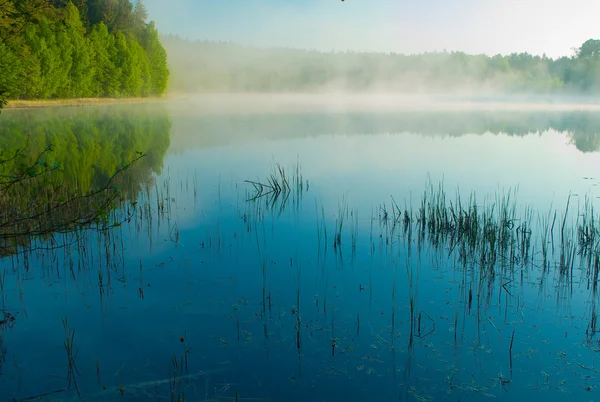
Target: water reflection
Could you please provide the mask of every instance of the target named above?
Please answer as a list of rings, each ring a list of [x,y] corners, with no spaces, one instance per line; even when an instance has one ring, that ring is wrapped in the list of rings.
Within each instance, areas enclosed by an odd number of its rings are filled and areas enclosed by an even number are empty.
[[[0,189],[3,214],[0,220],[1,248],[3,255],[10,255],[25,247],[41,247],[46,242],[57,248],[54,235],[58,233],[62,235],[106,223],[111,212],[119,208],[126,199],[137,200],[139,192],[144,188],[149,191],[155,173],[160,173],[163,157],[169,145],[170,121],[163,108],[162,115],[145,110],[95,109],[75,112],[71,110],[51,109],[33,112],[19,111],[8,114],[0,123],[0,144],[2,155]]]
[[[132,400],[319,400],[477,400],[488,397],[503,400],[543,397],[548,400],[585,399],[594,391],[594,354],[598,349],[596,314],[600,228],[595,198],[567,194],[598,159],[595,153],[581,154],[579,146],[595,148],[595,116],[576,113],[397,113],[393,114],[341,113],[248,114],[174,113],[120,107],[69,111],[62,115],[11,114],[2,128],[27,124],[32,132],[57,134],[62,124],[69,137],[55,137],[65,150],[84,150],[55,159],[76,174],[64,176],[70,185],[101,183],[120,162],[140,151],[152,155],[131,177],[129,200],[121,209],[134,212],[119,227],[63,250],[25,253],[4,259],[0,276],[4,320],[0,320],[3,364],[0,393],[14,399],[43,395],[50,400]],[[480,192],[477,186],[497,178],[510,187],[521,184],[519,194],[491,185],[492,195]],[[543,208],[535,208],[522,201],[522,193],[535,192]],[[73,365],[64,339],[75,331],[70,344],[78,352]],[[87,164],[98,164],[101,174],[78,173]],[[555,205],[550,202],[556,189],[562,190]],[[136,187],[150,179],[151,186]]]
[[[540,112],[522,111],[455,111],[451,112],[419,111],[384,113],[328,113],[324,112],[243,113],[234,114],[201,112],[185,113],[186,107],[177,112],[178,116],[174,121],[172,151],[179,151],[193,147],[205,147],[236,144],[261,140],[287,140],[328,135],[364,135],[390,133],[409,133],[434,137],[458,137],[471,134],[491,134],[522,137],[529,135],[539,135],[548,131],[557,131],[565,134],[578,150],[585,152],[596,152],[600,150],[600,116],[597,112],[587,111]]]
[[[3,165],[6,170],[12,170],[15,163],[28,164],[48,146],[52,144],[52,152],[45,156],[50,162],[55,163],[63,169],[60,179],[63,184],[72,187],[77,186],[79,191],[86,192],[91,188],[102,186],[122,164],[132,160],[142,153],[146,155],[128,174],[143,182],[154,173],[160,174],[164,156],[170,144],[171,121],[165,108],[160,105],[134,105],[134,106],[75,108],[50,108],[35,110],[11,110],[3,114],[0,120],[0,146],[4,156],[11,155],[29,143],[26,155]],[[132,187],[127,184],[126,189],[133,191]]]

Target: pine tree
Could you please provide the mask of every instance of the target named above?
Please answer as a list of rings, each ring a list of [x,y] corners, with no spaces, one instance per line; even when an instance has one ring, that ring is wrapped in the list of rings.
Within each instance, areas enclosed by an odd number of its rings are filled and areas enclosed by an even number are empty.
[[[104,23],[100,23],[93,26],[89,36],[90,43],[93,55],[94,75],[91,85],[91,95],[96,97],[113,96],[118,96],[119,92],[119,85],[121,77],[121,72],[115,64],[116,56],[115,40],[113,35],[109,34],[108,29]]]
[[[95,66],[92,65],[92,59],[93,55],[90,42],[88,38],[84,36],[86,30],[80,18],[79,11],[73,4],[69,2],[65,9],[65,16],[64,18],[67,32],[72,48],[71,52],[72,62],[72,66],[69,72],[69,81],[67,90],[64,95],[67,97],[88,97],[92,95],[92,82],[95,72]]]
[[[152,95],[160,95],[165,91],[169,76],[169,70],[167,64],[167,54],[160,41],[154,22],[150,22],[144,31],[141,35],[141,43],[146,52],[149,61],[151,78],[151,85],[149,93]]]
[[[90,26],[88,18],[88,7],[87,0],[71,0],[73,4],[78,10],[82,24],[85,28],[87,30],[89,30]]]
[[[146,22],[148,18],[148,14],[147,10],[144,5],[142,0],[137,0],[136,4],[133,11],[133,28],[135,33],[139,35],[146,27]]]
[[[33,93],[29,96],[45,99],[49,98],[56,94],[59,87],[67,82],[67,75],[71,65],[70,55],[63,60],[60,55],[68,52],[65,51],[69,43],[61,44],[58,43],[56,24],[50,21],[46,17],[42,17],[38,24],[29,26],[24,39],[25,43],[31,51],[32,57],[30,61],[39,63],[39,76],[32,77],[35,81],[31,87]],[[67,39],[61,35],[62,41]]]

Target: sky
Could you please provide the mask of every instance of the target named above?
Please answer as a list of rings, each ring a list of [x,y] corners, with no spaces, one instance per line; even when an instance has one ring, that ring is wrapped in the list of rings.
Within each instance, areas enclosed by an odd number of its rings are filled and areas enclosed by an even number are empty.
[[[194,40],[229,41],[241,44],[312,49],[323,51],[360,51],[393,52],[409,54],[431,51],[462,51],[472,54],[484,53],[489,55],[525,52],[552,57],[568,56],[587,39],[600,37],[600,0],[344,0],[220,0],[144,0],[150,19],[155,21],[159,32]]]

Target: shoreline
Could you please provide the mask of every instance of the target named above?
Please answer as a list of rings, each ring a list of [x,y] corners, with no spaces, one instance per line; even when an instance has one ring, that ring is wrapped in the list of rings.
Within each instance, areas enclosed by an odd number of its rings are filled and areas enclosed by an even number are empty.
[[[168,98],[148,97],[146,98],[86,98],[64,99],[42,100],[8,100],[8,104],[4,105],[3,109],[28,109],[35,108],[58,107],[80,107],[104,105],[122,103],[147,103],[165,100]]]
[[[411,111],[444,111],[448,112],[459,111],[531,112],[536,111],[600,111],[600,96],[569,96],[557,97],[526,95],[481,94],[477,96],[466,94],[423,93],[419,94],[393,93],[363,93],[333,92],[317,93],[257,92],[221,92],[189,93],[173,92],[160,97],[132,98],[84,98],[41,100],[9,100],[4,110],[17,110],[59,107],[87,107],[108,105],[173,102],[186,112],[191,107],[195,112],[216,113],[224,112],[253,113],[261,112],[276,113],[283,111],[303,112],[324,110],[337,112],[366,111],[382,112]]]

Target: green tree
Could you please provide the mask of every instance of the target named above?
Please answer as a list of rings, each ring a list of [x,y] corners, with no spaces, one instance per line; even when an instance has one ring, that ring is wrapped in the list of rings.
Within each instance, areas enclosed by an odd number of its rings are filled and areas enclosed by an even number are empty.
[[[79,13],[82,25],[84,26],[87,31],[90,27],[90,24],[88,18],[88,7],[87,0],[71,0],[73,5],[77,8]]]
[[[72,65],[69,74],[69,78],[67,87],[63,93],[63,97],[90,97],[93,93],[93,87],[92,83],[95,73],[95,66],[92,64],[93,54],[91,41],[85,35],[85,28],[80,18],[79,11],[70,1],[65,8],[65,15],[64,19],[68,38],[71,45],[71,51]]]
[[[95,96],[100,97],[139,96],[160,95],[165,90],[169,74],[166,62],[166,53],[161,44],[154,23],[146,24],[147,12],[142,2],[137,2],[135,8],[130,0],[0,0],[0,70],[5,72],[0,76],[0,109],[5,97],[30,99],[66,98]]]
[[[109,96],[118,96],[120,87],[121,71],[115,64],[117,57],[117,50],[115,46],[115,37],[108,33],[108,29],[104,23],[95,24],[89,36],[90,43],[93,54],[94,77],[90,86],[92,96],[100,97]]]
[[[600,40],[590,39],[583,43],[577,50],[577,55],[576,64],[572,70],[573,76],[582,89],[589,91],[597,88],[600,83]]]
[[[133,6],[130,0],[88,0],[87,4],[88,8],[88,13],[87,17],[91,25],[94,25],[103,22],[108,28],[110,32],[115,32],[118,30],[127,30],[132,28],[132,20]]]
[[[30,60],[30,53],[24,44],[22,38],[27,27],[38,22],[38,17],[42,11],[49,7],[48,3],[44,0],[2,0],[0,4],[0,72],[0,111],[6,102],[5,97],[18,97],[21,93],[29,91],[27,85],[24,81],[29,74],[33,74],[37,72],[35,60]]]
[[[89,22],[90,26],[94,26],[98,24],[103,23],[107,26],[112,26],[114,18],[115,11],[114,2],[111,0],[88,0],[86,6],[87,4],[87,18]]]
[[[0,110],[4,104],[3,98],[15,98],[24,93],[27,93],[27,82],[29,78],[29,74],[27,72],[27,68],[22,57],[15,52],[11,47],[5,44],[0,44],[0,69],[3,73],[0,73]],[[35,67],[30,65],[29,67],[30,71]]]
[[[29,24],[36,23],[41,12],[49,8],[50,4],[45,0],[2,0],[0,3],[0,44],[6,44],[19,37],[20,35]]]
[[[143,85],[143,81],[140,76],[141,72],[139,60],[137,58],[138,55],[133,48],[133,43],[131,39],[126,37],[121,31],[116,31],[115,38],[116,55],[115,64],[122,72],[121,79],[121,83],[119,93],[123,96],[137,96],[141,93],[141,89]]]
[[[46,17],[41,17],[38,24],[28,26],[24,31],[23,40],[25,46],[30,52],[30,56],[27,61],[31,64],[28,73],[27,93],[23,94],[25,98],[47,98],[55,91],[58,80],[58,75],[62,74],[59,57],[55,34],[51,28]]]
[[[141,39],[140,42],[146,53],[150,70],[150,82],[148,94],[153,95],[161,95],[166,89],[169,77],[169,69],[167,63],[167,54],[160,41],[157,29],[153,21],[146,25],[144,30],[140,35]]]
[[[144,5],[142,0],[137,0],[136,4],[133,11],[133,17],[134,31],[138,34],[143,31],[146,25],[146,22],[148,18],[148,14],[147,10]]]

